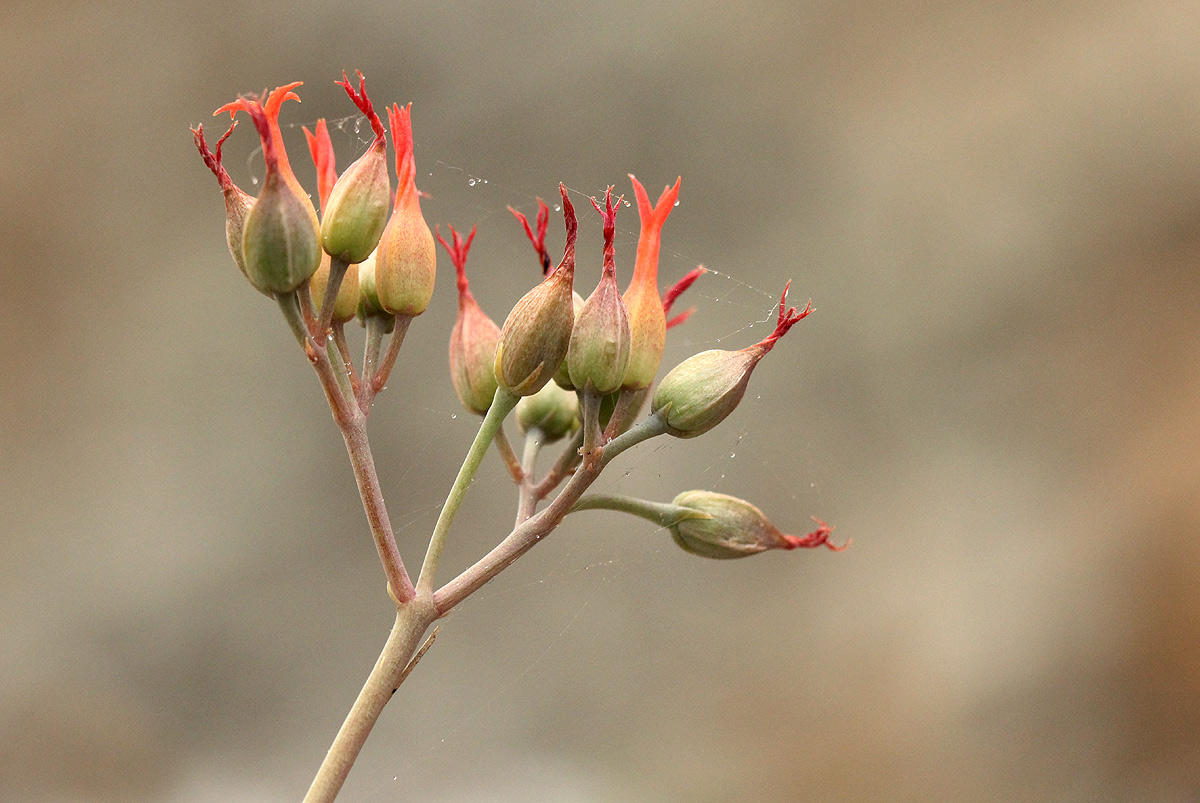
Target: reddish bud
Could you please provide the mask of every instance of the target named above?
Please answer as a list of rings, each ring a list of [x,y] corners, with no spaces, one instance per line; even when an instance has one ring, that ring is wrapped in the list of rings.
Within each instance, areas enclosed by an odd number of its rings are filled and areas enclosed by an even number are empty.
[[[458,315],[450,337],[449,350],[449,361],[452,383],[459,400],[468,411],[483,416],[491,406],[497,387],[494,368],[496,345],[499,336],[499,328],[480,308],[470,291],[464,265],[476,231],[474,227],[465,240],[450,226],[453,246],[435,232],[438,240],[449,254],[456,270],[458,295]]]
[[[666,319],[657,284],[657,274],[662,227],[675,205],[681,182],[681,177],[673,187],[665,188],[656,205],[651,207],[645,190],[634,176],[630,175],[637,201],[641,224],[634,273],[624,295],[624,301],[629,313],[631,329],[631,354],[629,367],[622,386],[627,389],[641,389],[652,384],[659,368],[665,344]]]
[[[410,113],[411,103],[402,108],[394,104],[388,113],[396,155],[397,191],[392,215],[385,228],[376,251],[375,284],[379,301],[388,312],[413,316],[421,314],[427,307],[432,296],[436,274],[436,251],[433,235],[421,213],[419,193],[415,185],[415,163]]]
[[[238,124],[235,120],[217,142],[215,151],[210,151],[204,138],[202,124],[192,130],[196,146],[204,162],[216,177],[223,193],[226,210],[226,222],[227,244],[235,263],[244,276],[248,277],[242,250],[242,238],[246,218],[256,200],[236,186],[222,164],[222,147],[224,142],[232,133]]]
[[[604,223],[604,257],[602,278],[574,321],[567,358],[570,381],[575,388],[600,394],[608,394],[620,388],[629,364],[631,339],[629,318],[620,294],[615,275],[615,217],[620,201],[614,206],[610,186],[607,190],[604,210],[593,197],[592,204],[602,216]]]
[[[247,215],[243,229],[242,248],[247,277],[260,290],[271,295],[292,292],[318,269],[321,257],[317,216],[311,202],[292,172],[283,143],[278,121],[280,108],[287,99],[299,99],[291,90],[301,84],[297,82],[277,88],[261,99],[243,97],[217,110],[216,115],[227,110],[232,117],[239,110],[250,114],[262,141],[266,172],[261,194]]]
[[[565,187],[560,183],[566,229],[566,245],[562,261],[542,282],[527,293],[510,312],[501,331],[495,355],[495,375],[500,386],[519,396],[531,395],[541,389],[552,377],[567,355],[574,319],[572,292],[575,263],[575,246],[577,235],[577,221]]]
[[[687,551],[700,556],[717,559],[729,559],[745,557],[772,549],[788,550],[824,546],[834,551],[841,551],[846,545],[838,547],[828,541],[832,529],[816,518],[819,529],[804,536],[787,535],[779,531],[756,506],[742,499],[709,491],[686,491],[673,500],[674,505],[697,511],[707,517],[687,518],[671,526],[672,535],[677,544]]]
[[[365,91],[365,78],[358,72],[360,83],[357,93],[343,73],[343,82],[338,82],[371,123],[375,138],[365,153],[338,178],[326,200],[322,197],[323,213],[321,231],[323,248],[327,253],[348,263],[356,263],[366,258],[377,247],[387,222],[390,197],[390,186],[386,156],[386,132]]]
[[[302,126],[317,175],[318,197],[323,211],[327,208],[330,193],[337,180],[336,161],[335,155],[325,119],[321,118],[317,122],[314,133]]]
[[[785,308],[790,281],[781,296],[778,322],[773,332],[760,342],[739,351],[709,350],[689,358],[669,372],[655,390],[650,407],[667,424],[669,434],[685,438],[698,436],[714,428],[730,414],[741,401],[755,366],[794,324],[812,312],[811,302],[801,311]]]

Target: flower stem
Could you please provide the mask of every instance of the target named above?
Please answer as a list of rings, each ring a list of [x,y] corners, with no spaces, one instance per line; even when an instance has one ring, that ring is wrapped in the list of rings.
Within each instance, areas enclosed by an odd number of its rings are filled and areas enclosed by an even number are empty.
[[[520,485],[528,479],[522,470],[521,462],[517,457],[503,426],[497,429],[495,440],[495,444],[500,455],[514,482]]]
[[[376,721],[415,661],[414,656],[425,632],[437,616],[431,600],[427,597],[413,600],[398,610],[395,623],[381,654],[330,748],[304,799],[304,803],[332,803],[338,794]]]
[[[666,432],[666,427],[658,416],[650,416],[603,447],[603,454],[596,459],[584,461],[573,477],[549,506],[514,529],[503,541],[477,562],[434,594],[434,601],[440,616],[444,615],[463,600],[484,585],[555,529],[607,464],[622,452],[643,441]]]
[[[334,313],[335,301],[343,279],[349,267],[349,263],[337,257],[330,257],[330,270],[320,310],[320,314],[317,326],[317,335],[323,338],[331,326]]]
[[[515,526],[518,526],[533,515],[538,499],[535,495],[535,489],[533,479],[536,463],[536,459],[545,436],[540,428],[534,427],[527,432],[521,467],[523,478],[519,488],[519,498]]]
[[[583,442],[583,432],[581,428],[566,447],[554,465],[542,480],[535,485],[533,491],[537,501],[543,499],[559,485],[563,479],[569,475],[581,459],[579,451]]]
[[[694,509],[667,503],[660,503],[622,495],[606,494],[590,494],[582,497],[575,503],[570,512],[594,509],[610,510],[628,513],[647,520],[663,528],[667,528],[686,520],[711,517]]]
[[[430,593],[447,533],[486,452],[493,440],[504,419],[516,405],[518,397],[501,387],[497,392],[465,459],[445,502],[433,532],[417,583],[418,594]]]

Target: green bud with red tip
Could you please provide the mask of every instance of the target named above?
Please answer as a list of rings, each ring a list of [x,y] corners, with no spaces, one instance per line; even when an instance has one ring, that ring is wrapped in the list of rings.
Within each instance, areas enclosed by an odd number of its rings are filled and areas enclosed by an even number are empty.
[[[323,213],[321,227],[322,245],[327,254],[351,264],[360,262],[376,249],[387,222],[390,197],[390,187],[386,157],[386,131],[365,90],[365,78],[358,72],[360,83],[357,93],[344,73],[342,82],[338,82],[370,122],[375,138],[367,150],[337,179],[327,200],[322,199]]]
[[[394,104],[388,113],[396,156],[398,183],[394,208],[376,249],[375,289],[382,308],[390,313],[414,316],[424,313],[432,296],[436,274],[436,252],[433,234],[421,214],[419,193],[415,185],[415,163],[410,113],[411,103],[402,109]]]
[[[317,121],[315,133],[309,131],[306,127],[302,127],[316,168],[319,200],[321,205],[323,220],[328,217],[331,193],[337,181],[336,160],[326,121],[322,118]],[[343,276],[334,303],[333,322],[344,324],[355,317],[359,299],[359,287],[358,266],[350,263]],[[320,313],[330,275],[331,259],[327,252],[323,257],[320,266],[310,279],[310,292],[316,311]]]
[[[745,557],[773,549],[788,550],[824,546],[835,551],[841,551],[846,546],[836,547],[828,541],[832,528],[814,517],[818,530],[803,536],[787,535],[778,530],[757,507],[742,499],[709,491],[688,491],[678,495],[671,504],[704,514],[705,517],[686,518],[671,526],[672,537],[679,546],[692,554],[713,559],[731,559]]]
[[[451,334],[449,346],[449,361],[452,383],[459,400],[468,411],[483,416],[491,406],[497,387],[494,369],[494,358],[500,331],[496,325],[481,309],[470,291],[464,265],[476,231],[474,227],[465,241],[451,225],[452,245],[435,232],[437,238],[449,254],[456,270],[458,295],[458,315]]]
[[[495,355],[495,376],[500,387],[518,396],[533,395],[547,383],[567,355],[574,319],[572,292],[577,232],[577,221],[564,185],[560,184],[567,236],[564,256],[561,262],[542,282],[527,293],[511,310],[502,328]]]
[[[604,220],[604,258],[602,278],[575,319],[567,357],[570,381],[575,388],[600,394],[608,394],[620,388],[630,361],[630,326],[628,314],[616,283],[614,250],[616,210],[609,187],[606,193],[605,209],[602,209],[594,197],[591,201]]]
[[[661,361],[665,343],[666,319],[657,284],[657,275],[662,228],[677,200],[681,179],[677,179],[675,186],[665,188],[656,205],[651,208],[646,191],[634,176],[630,175],[637,201],[641,224],[634,273],[623,297],[630,317],[632,343],[629,365],[622,387],[631,390],[646,388],[653,384]]]
[[[278,122],[279,110],[285,100],[298,98],[291,90],[299,86],[298,82],[277,88],[262,99],[242,98],[219,109],[216,113],[244,111],[250,114],[262,141],[266,172],[262,191],[245,219],[242,238],[242,249],[247,277],[258,289],[269,294],[282,294],[294,291],[318,269],[322,254],[317,216],[311,202],[291,171]]]
[[[580,427],[578,396],[574,393],[563,389],[553,382],[549,382],[535,394],[523,397],[518,403],[515,410],[517,421],[522,433],[537,428],[544,434],[547,443],[555,441],[575,432]]]
[[[789,282],[780,301],[778,322],[773,333],[760,342],[739,351],[713,350],[703,352],[686,360],[667,374],[655,390],[651,402],[651,410],[666,424],[668,433],[683,438],[696,437],[714,428],[735,409],[743,397],[751,375],[758,362],[771,350],[776,342],[797,322],[812,312],[811,302],[801,311],[785,308]]]
[[[232,134],[237,125],[235,120],[217,142],[215,151],[210,151],[204,137],[202,124],[192,130],[196,146],[204,162],[216,177],[223,193],[226,210],[226,224],[227,244],[235,263],[242,274],[248,278],[242,248],[242,238],[246,218],[255,202],[254,198],[237,187],[222,164],[222,149],[224,141]]]

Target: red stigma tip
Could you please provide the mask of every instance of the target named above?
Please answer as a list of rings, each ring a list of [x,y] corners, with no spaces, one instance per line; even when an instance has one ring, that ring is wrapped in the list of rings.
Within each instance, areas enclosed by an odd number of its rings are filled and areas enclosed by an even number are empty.
[[[572,257],[572,264],[578,230],[578,223],[574,208],[570,201],[564,184],[560,182],[559,186],[563,209],[566,232],[566,242],[563,262],[565,263],[569,253]]]
[[[829,538],[834,528],[829,526],[825,522],[813,517],[813,521],[818,524],[818,529],[803,536],[796,536],[784,535],[787,544],[784,548],[788,549],[805,548],[814,548],[820,546],[825,546],[832,551],[839,552],[845,550],[850,544],[849,538],[842,546],[837,546],[829,542]]]
[[[203,134],[203,126],[199,125],[191,130],[194,136],[194,141],[205,164],[216,177],[223,190],[229,189],[235,186],[232,180],[222,164],[222,147],[225,140],[231,135],[238,124],[235,120],[217,142],[215,152],[209,150]]]
[[[794,307],[786,308],[786,301],[791,284],[790,279],[783,291],[779,305],[778,321],[773,332],[757,344],[764,349],[764,353],[772,348],[777,340],[784,336],[790,329],[796,323],[809,315],[813,310],[811,306],[811,298],[807,303],[804,309],[799,311]]]
[[[305,127],[301,127],[305,135],[317,174],[318,196],[323,210],[326,205],[330,194],[337,179],[335,156],[326,121],[322,118],[317,122],[315,135]]]
[[[449,254],[456,271],[458,291],[460,295],[469,293],[468,281],[465,272],[465,265],[470,247],[478,226],[474,226],[465,241],[452,225],[448,225],[452,237],[453,245],[449,244],[440,234],[439,228],[435,226],[435,236]]]
[[[347,93],[352,101],[369,120],[377,141],[383,140],[386,132],[380,118],[373,108],[373,104],[368,97],[365,88],[365,78],[360,71],[356,71],[359,81],[359,89],[356,91],[343,70],[343,81],[335,81],[336,85],[341,86]]]
[[[511,206],[507,208],[521,224],[528,238],[532,244],[539,258],[542,268],[543,275],[548,273],[552,265],[550,257],[546,249],[545,245],[549,216],[549,208],[539,196],[538,200],[539,208],[536,220],[536,235],[525,215]]]
[[[603,220],[604,242],[604,269],[606,273],[611,270],[615,272],[615,217],[617,209],[624,197],[619,197],[615,206],[611,195],[613,186],[609,185],[606,190],[605,201],[605,208],[601,208],[595,197],[590,198],[592,204],[601,215]]]
[[[702,275],[708,271],[702,266],[697,266],[666,291],[662,302],[664,314],[669,314],[674,302]],[[688,311],[677,318],[677,325],[683,322],[692,311]]]

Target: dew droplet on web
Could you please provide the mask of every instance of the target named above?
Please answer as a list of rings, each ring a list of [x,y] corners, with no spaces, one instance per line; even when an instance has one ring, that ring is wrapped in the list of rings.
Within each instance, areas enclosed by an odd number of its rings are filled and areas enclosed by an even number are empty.
[[[488,182],[488,180],[484,179],[483,178],[482,183],[487,184]]]
[[[361,124],[361,119],[355,120],[354,131],[356,135],[360,132]]]
[[[736,453],[734,452],[730,454],[730,459],[732,459],[736,457]]]
[[[475,186],[476,182],[476,179],[473,178],[469,179],[468,184],[470,186]]]
[[[556,205],[554,208],[556,212],[561,212],[562,210],[561,205]]]
[[[624,201],[624,206],[628,208],[631,205],[629,201]]]
[[[679,200],[676,200],[673,205],[673,206],[678,207],[680,203]]]
[[[259,181],[257,177],[252,177],[251,180],[252,185],[256,185],[260,182]]]
[[[327,335],[327,339],[330,343],[334,340],[334,336],[331,332],[331,334]]]
[[[452,414],[451,416],[452,420],[457,418],[457,416],[456,414]]]

